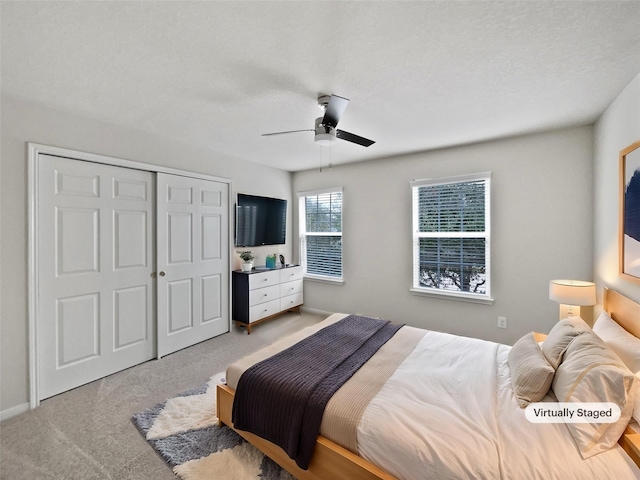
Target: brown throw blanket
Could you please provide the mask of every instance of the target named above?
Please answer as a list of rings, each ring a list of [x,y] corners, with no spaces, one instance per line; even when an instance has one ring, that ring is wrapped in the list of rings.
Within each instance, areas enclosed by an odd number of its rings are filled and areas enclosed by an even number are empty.
[[[241,375],[235,394],[233,412],[234,427],[254,433],[282,447],[301,468],[307,469],[312,455],[325,406],[333,394],[387,341],[402,327],[384,320],[351,315],[325,328],[271,357],[250,367]]]

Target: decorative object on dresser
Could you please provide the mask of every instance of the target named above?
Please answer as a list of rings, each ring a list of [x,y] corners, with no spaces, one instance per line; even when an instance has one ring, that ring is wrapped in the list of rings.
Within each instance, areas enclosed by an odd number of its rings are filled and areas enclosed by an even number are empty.
[[[247,328],[247,334],[250,334],[252,326],[286,311],[299,308],[303,301],[303,268],[299,266],[292,266],[288,267],[250,272],[232,271],[233,310],[232,317],[236,324]]]
[[[243,261],[242,265],[241,266],[243,272],[250,272],[253,268],[253,263],[252,263],[255,257],[251,251],[237,251],[240,257]]]

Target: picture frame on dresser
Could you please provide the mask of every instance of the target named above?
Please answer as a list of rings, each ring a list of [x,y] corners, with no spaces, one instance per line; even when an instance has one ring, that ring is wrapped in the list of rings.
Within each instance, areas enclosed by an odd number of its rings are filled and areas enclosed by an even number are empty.
[[[620,151],[620,173],[619,240],[619,272],[622,277],[636,283],[640,283],[640,140],[639,140]]]

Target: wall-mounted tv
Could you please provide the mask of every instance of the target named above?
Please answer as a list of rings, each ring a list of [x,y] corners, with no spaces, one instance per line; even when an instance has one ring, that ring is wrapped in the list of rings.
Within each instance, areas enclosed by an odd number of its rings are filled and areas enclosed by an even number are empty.
[[[287,200],[253,195],[237,193],[236,214],[235,245],[244,247],[285,244],[286,236],[286,222]]]

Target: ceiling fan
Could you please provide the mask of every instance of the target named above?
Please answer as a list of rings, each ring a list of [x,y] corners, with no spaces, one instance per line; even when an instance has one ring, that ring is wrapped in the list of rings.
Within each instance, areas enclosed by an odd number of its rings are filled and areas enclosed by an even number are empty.
[[[365,138],[336,128],[339,121],[349,103],[349,99],[344,98],[336,95],[322,95],[318,97],[318,106],[325,111],[324,117],[315,118],[315,129],[307,129],[286,131],[269,133],[262,134],[262,136],[269,136],[300,132],[310,131],[315,132],[314,141],[321,145],[327,145],[337,138],[368,147],[376,142]]]

